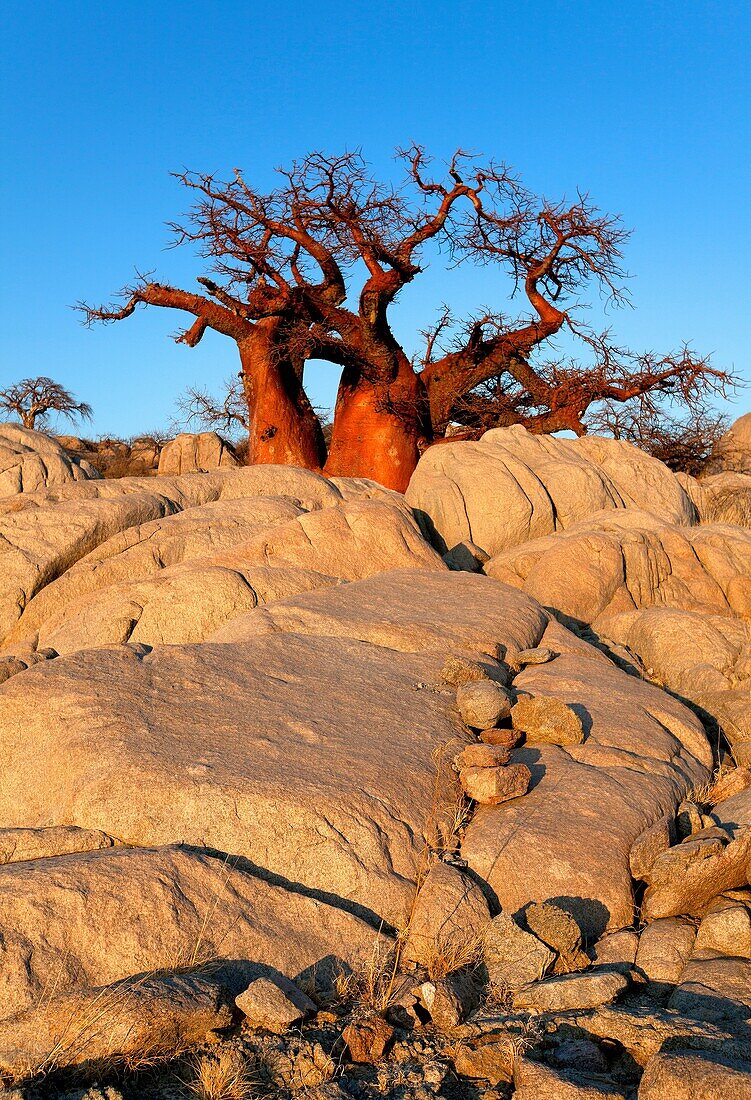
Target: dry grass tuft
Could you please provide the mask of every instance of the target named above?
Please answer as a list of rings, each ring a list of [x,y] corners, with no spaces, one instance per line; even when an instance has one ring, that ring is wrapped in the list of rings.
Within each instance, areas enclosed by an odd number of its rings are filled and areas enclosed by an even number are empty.
[[[399,961],[400,941],[394,942],[379,933],[374,941],[370,959],[360,970],[346,972],[340,971],[335,980],[335,990],[339,999],[346,1003],[355,1002],[373,1009],[379,1013],[384,1013],[390,1005]]]
[[[201,1100],[248,1100],[253,1096],[257,1078],[239,1052],[229,1049],[194,1057],[191,1062],[193,1077],[184,1084]]]
[[[751,486],[747,488],[734,485],[730,485],[708,491],[711,493],[703,511],[702,522],[706,523],[731,524],[751,528]]]
[[[441,943],[436,943],[430,953],[426,965],[430,979],[434,982],[438,981],[459,970],[475,969],[480,965],[483,955],[483,942],[482,937],[478,936],[467,939],[457,939]]]

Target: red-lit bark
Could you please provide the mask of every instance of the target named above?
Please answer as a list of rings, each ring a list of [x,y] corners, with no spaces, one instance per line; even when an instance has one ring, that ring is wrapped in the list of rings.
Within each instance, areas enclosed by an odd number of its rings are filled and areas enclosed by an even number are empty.
[[[248,462],[294,465],[316,470],[321,468],[325,460],[325,447],[320,422],[303,389],[301,375],[289,354],[280,359],[280,346],[284,345],[277,332],[280,322],[276,319],[269,319],[256,323],[253,333],[239,344],[244,389],[249,409],[249,435]]]

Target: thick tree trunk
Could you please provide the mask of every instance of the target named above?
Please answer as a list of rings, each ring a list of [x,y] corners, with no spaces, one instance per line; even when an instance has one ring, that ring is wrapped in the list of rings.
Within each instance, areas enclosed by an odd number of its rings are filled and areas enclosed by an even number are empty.
[[[329,476],[356,476],[370,478],[389,488],[404,492],[419,458],[419,444],[425,438],[424,417],[424,393],[420,380],[405,357],[395,380],[389,384],[368,382],[352,371],[344,370],[339,388],[329,453],[324,472]]]
[[[249,438],[248,463],[294,465],[320,471],[325,459],[325,445],[320,423],[303,389],[302,382],[290,360],[283,356],[274,339],[277,321],[258,321],[252,335],[239,344],[245,394],[249,410]]]

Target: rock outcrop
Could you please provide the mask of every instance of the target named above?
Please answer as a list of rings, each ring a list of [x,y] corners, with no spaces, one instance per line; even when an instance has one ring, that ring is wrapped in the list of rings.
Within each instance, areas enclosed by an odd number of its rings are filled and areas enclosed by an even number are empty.
[[[734,525],[686,527],[664,524],[645,511],[603,512],[566,530],[499,554],[484,566],[487,573],[532,595],[567,623],[591,626],[599,637],[634,655],[648,675],[682,697],[692,701],[715,718],[735,748],[737,761],[751,760],[751,531]]]
[[[70,1068],[104,1080],[118,1066],[129,1089],[134,1062],[172,1060],[183,1047],[200,1052],[179,1071],[198,1075],[188,1087],[257,1089],[343,1099],[355,1077],[357,1095],[414,1100],[470,1088],[488,1100],[513,1086],[518,1096],[628,1097],[711,1093],[717,1081],[742,1096],[751,1076],[751,769],[731,763],[751,756],[751,532],[739,522],[707,523],[714,491],[615,441],[544,439],[513,428],[427,451],[405,498],[364,479],[326,479],[309,471],[262,466],[103,481],[33,474],[0,500],[0,971],[0,1076],[25,1088],[63,1088]]]
[[[747,474],[751,474],[751,411],[737,419],[728,430],[718,441],[705,467],[705,474],[716,474],[728,471]]]
[[[23,493],[35,492],[50,487],[62,486],[75,481],[96,479],[100,476],[95,469],[84,461],[75,459],[54,439],[42,433],[30,430],[11,423],[0,424],[0,499]]]
[[[418,465],[405,496],[414,509],[427,535],[443,554],[462,542],[472,542],[491,556],[561,529],[565,529],[601,509],[648,509],[666,522],[680,525],[693,523],[697,512],[687,492],[666,466],[627,443],[593,437],[571,440],[532,435],[519,427],[487,431],[477,443],[448,443],[428,449]]]
[[[200,433],[182,433],[162,447],[159,457],[158,472],[159,476],[174,476],[196,471],[204,472],[220,468],[233,468],[240,465],[233,447],[214,431]]]

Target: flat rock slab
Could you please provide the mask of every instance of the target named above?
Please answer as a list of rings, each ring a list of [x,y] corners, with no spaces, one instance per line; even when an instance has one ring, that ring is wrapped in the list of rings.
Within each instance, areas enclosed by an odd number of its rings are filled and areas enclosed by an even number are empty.
[[[646,1066],[652,1057],[663,1049],[682,1047],[715,1052],[725,1051],[733,1040],[732,1031],[670,1009],[658,1008],[652,1003],[624,1007],[620,1005],[604,1005],[589,1014],[577,1017],[577,1025],[595,1037],[615,1041],[627,1051],[638,1065]]]
[[[236,993],[246,986],[252,971],[270,976],[280,973],[291,979],[312,966],[360,965],[372,955],[378,932],[352,914],[309,895],[286,889],[241,870],[241,865],[176,845],[157,849],[112,849],[0,867],[0,933],[3,945],[3,993],[0,1014],[2,1020],[38,1005],[43,996],[108,985],[141,973],[227,960],[247,972]]]
[[[391,568],[447,571],[439,556],[423,539],[413,519],[401,508],[377,501],[341,502],[340,507],[304,512],[285,499],[253,498],[245,500],[221,500],[124,533],[98,549],[41,592],[8,637],[6,647],[37,625],[36,643],[62,652],[131,640],[150,645],[201,642],[225,622],[245,613],[271,593],[272,598],[361,578]]]
[[[212,555],[228,549],[266,530],[295,518],[302,510],[286,498],[249,497],[245,498],[213,501],[128,527],[107,539],[65,571],[61,576],[46,586],[28,603],[19,621],[6,639],[6,646],[15,639],[35,635],[44,623],[48,634],[63,619],[71,605],[79,603],[109,587],[147,578],[186,561]]]
[[[524,797],[498,807],[478,806],[461,848],[471,868],[488,882],[505,912],[514,913],[529,901],[555,901],[573,914],[586,936],[597,939],[605,930],[631,926],[634,914],[629,854],[636,838],[650,825],[673,809],[691,785],[707,782],[712,757],[702,725],[692,713],[661,690],[620,671],[601,654],[554,623],[550,623],[544,641],[560,655],[548,664],[526,668],[515,680],[515,686],[534,695],[551,695],[574,707],[584,719],[586,742],[577,746],[530,746],[514,750],[513,761],[526,764],[532,772],[531,788]]]
[[[670,1007],[687,1016],[722,1026],[729,1026],[748,1041],[751,1037],[749,1022],[751,1018],[751,959],[729,956],[706,950],[696,950],[683,971],[681,982],[673,994],[669,1003]]]
[[[458,733],[447,704],[452,697],[423,687],[439,679],[440,657],[403,654],[346,639],[278,635],[254,639],[253,644],[178,646],[155,649],[141,660],[129,647],[84,652],[41,664],[2,685],[0,739],[8,764],[0,779],[0,817],[25,826],[49,825],[51,817],[102,830],[129,843],[152,845],[180,840],[243,856],[290,881],[358,902],[389,921],[402,921],[408,908],[426,835],[434,830],[435,751]],[[447,812],[453,813],[453,780],[448,778]]]
[[[717,1100],[751,1100],[751,1061],[737,1061],[719,1056],[709,1056],[688,1050],[684,1051],[666,1051],[655,1055],[647,1065],[639,1087],[639,1100]]]
[[[585,1011],[611,1002],[628,989],[630,982],[627,976],[615,970],[600,969],[589,972],[565,975],[536,982],[518,991],[514,997],[513,1004],[516,1009],[552,1013],[574,1011]]]
[[[193,473],[171,478],[130,478],[81,481],[0,500],[0,640],[11,630],[32,598],[44,587],[101,544],[124,530],[214,501],[263,496],[284,496],[307,512],[341,503],[341,493],[324,478],[307,470],[277,466],[254,466],[231,470],[216,470],[209,473]]]
[[[547,627],[549,617],[540,605],[506,585],[473,574],[396,569],[332,589],[282,599],[234,620],[215,634],[213,641],[240,641],[278,632],[358,639],[404,652],[472,650],[495,656],[499,647],[516,649],[535,644]]]
[[[625,1100],[626,1093],[616,1085],[604,1077],[585,1076],[572,1072],[561,1071],[523,1057],[516,1060],[514,1071],[514,1096],[519,1100]]]

